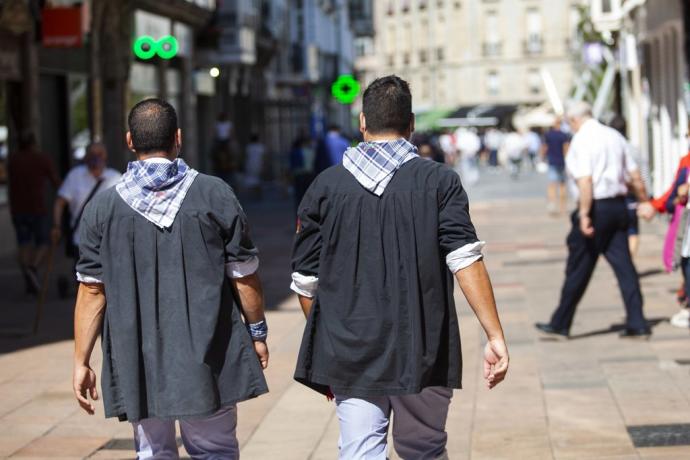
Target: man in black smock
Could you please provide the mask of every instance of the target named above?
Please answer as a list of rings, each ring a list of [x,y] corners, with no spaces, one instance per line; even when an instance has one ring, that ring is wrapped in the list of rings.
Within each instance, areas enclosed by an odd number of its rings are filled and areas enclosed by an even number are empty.
[[[414,127],[409,84],[394,75],[375,80],[364,93],[360,127],[365,142],[345,152],[343,162],[321,173],[311,186],[300,205],[298,226],[293,255],[292,289],[298,293],[307,321],[294,378],[318,391],[335,396],[340,424],[339,454],[341,459],[385,459],[389,417],[393,411],[393,437],[396,450],[403,459],[444,459],[446,442],[445,423],[453,389],[461,386],[462,364],[458,320],[453,299],[453,273],[490,339],[485,350],[484,375],[490,388],[502,381],[508,369],[508,356],[488,274],[482,260],[481,247],[469,215],[467,196],[456,173],[445,165],[421,160],[408,139]]]
[[[133,422],[137,458],[178,458],[174,421],[179,419],[183,443],[192,458],[235,459],[240,456],[235,431],[237,420],[236,403],[268,392],[262,370],[268,362],[262,292],[258,276],[258,253],[249,237],[246,218],[231,188],[220,179],[197,173],[178,157],[182,139],[173,106],[155,98],[138,103],[129,114],[128,147],[137,155],[118,185],[96,196],[86,208],[81,225],[80,257],[76,271],[80,283],[75,312],[75,348],[74,391],[80,405],[92,415],[95,405],[87,398],[98,399],[95,374],[88,364],[97,336],[101,335],[103,358],[101,386],[106,416]]]

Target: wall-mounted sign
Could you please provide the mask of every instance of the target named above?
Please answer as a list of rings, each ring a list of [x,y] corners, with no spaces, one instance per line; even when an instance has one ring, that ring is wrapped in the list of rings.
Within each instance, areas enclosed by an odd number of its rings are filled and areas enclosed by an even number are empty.
[[[145,35],[137,38],[133,45],[133,52],[139,59],[146,60],[152,59],[156,55],[163,59],[171,59],[177,55],[179,47],[177,39],[171,35],[165,36],[157,40],[150,36]]]
[[[340,75],[331,87],[331,94],[336,100],[342,104],[352,104],[359,94],[361,88],[359,83],[352,75],[346,74],[344,75]]]
[[[42,11],[42,45],[45,47],[57,47],[68,48],[81,47],[83,43],[83,35],[82,6],[76,7],[66,7],[44,8]]]

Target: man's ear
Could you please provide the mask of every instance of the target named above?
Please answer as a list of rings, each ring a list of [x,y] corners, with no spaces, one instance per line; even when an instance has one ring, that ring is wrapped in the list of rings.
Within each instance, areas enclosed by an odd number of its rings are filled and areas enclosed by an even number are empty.
[[[360,130],[360,131],[363,135],[367,128],[366,127],[366,118],[363,112],[360,112],[359,116]]]
[[[136,151],[133,145],[131,133],[130,131],[127,131],[126,136],[126,143],[129,150],[135,153],[136,153]]]
[[[410,128],[410,134],[412,134],[415,130],[415,115],[413,112],[411,115],[410,125],[409,130]]]
[[[182,138],[183,140],[182,134],[182,130],[179,128],[178,128],[175,135],[177,150],[178,148],[178,153],[182,146]]]

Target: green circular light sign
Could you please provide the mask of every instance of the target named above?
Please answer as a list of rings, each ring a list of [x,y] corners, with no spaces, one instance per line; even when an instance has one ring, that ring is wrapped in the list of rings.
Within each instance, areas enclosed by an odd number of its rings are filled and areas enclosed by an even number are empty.
[[[342,104],[352,104],[359,94],[361,88],[359,83],[352,75],[346,74],[344,75],[340,75],[331,87],[331,94],[336,100]]]
[[[133,45],[133,51],[136,56],[143,60],[147,60],[152,59],[156,54],[162,59],[170,60],[177,55],[179,48],[179,44],[176,38],[170,35],[162,37],[160,40],[155,40],[153,37],[144,35],[137,38]]]

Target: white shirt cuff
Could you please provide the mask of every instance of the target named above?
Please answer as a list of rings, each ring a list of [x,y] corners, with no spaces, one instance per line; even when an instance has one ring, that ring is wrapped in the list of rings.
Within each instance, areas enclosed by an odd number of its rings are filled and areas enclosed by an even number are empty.
[[[226,274],[229,278],[236,279],[245,277],[254,274],[258,270],[259,264],[259,258],[255,256],[250,259],[244,262],[229,262],[225,264],[226,270]]]
[[[305,297],[312,298],[315,296],[318,286],[318,277],[312,276],[303,275],[295,271],[292,275],[292,282],[290,288],[295,292],[300,295]]]
[[[80,272],[76,272],[76,277],[79,282],[87,284],[103,284],[103,283],[100,279],[90,276],[81,274]]]
[[[486,243],[483,241],[478,241],[478,242],[467,244],[453,251],[446,256],[446,264],[453,274],[460,270],[468,267],[482,258],[482,250]]]

